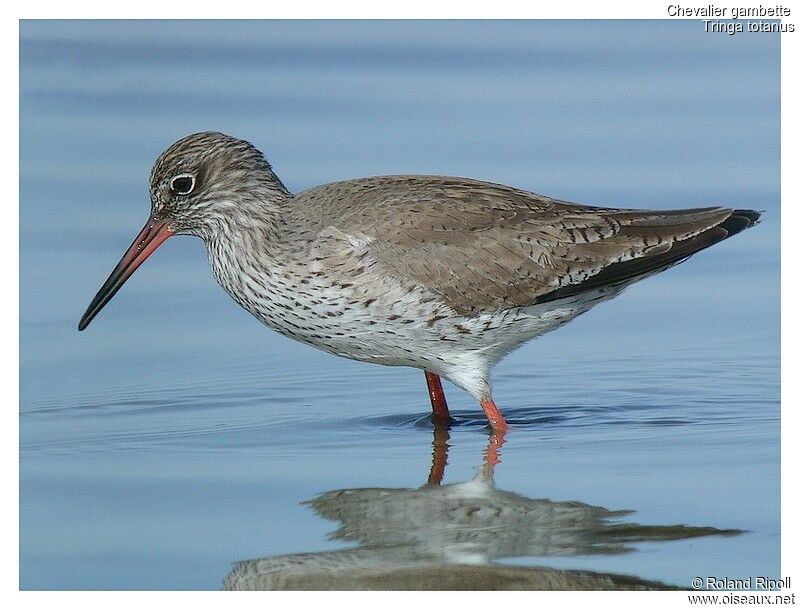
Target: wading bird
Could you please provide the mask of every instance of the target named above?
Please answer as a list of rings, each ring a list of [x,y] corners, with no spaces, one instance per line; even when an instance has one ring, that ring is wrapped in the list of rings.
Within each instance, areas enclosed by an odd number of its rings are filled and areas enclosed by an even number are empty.
[[[418,367],[425,372],[435,420],[450,418],[439,376],[445,377],[471,394],[480,404],[493,428],[503,431],[507,426],[492,397],[489,377],[492,366],[522,343],[556,328],[620,292],[630,284],[685,260],[691,255],[757,223],[759,212],[715,207],[656,211],[606,208],[574,204],[503,185],[455,177],[402,175],[349,180],[320,186],[292,195],[275,174],[263,154],[248,142],[214,131],[190,135],[174,143],[157,159],[150,176],[151,217],[90,304],[78,326],[83,330],[145,259],[173,234],[190,234],[204,239],[215,278],[236,302],[262,322],[282,334],[340,356],[380,364]]]

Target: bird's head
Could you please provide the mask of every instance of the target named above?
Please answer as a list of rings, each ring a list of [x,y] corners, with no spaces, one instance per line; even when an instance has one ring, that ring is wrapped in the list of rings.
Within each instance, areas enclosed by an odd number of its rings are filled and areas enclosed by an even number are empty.
[[[176,234],[187,234],[209,239],[223,232],[242,219],[247,220],[258,214],[267,215],[276,202],[286,199],[290,194],[271,169],[265,157],[251,143],[217,132],[201,132],[184,137],[173,144],[160,155],[153,166],[150,177],[151,214],[146,224],[98,292],[79,323],[79,330],[83,330],[133,273],[166,239]]]
[[[241,212],[252,212],[252,207],[268,207],[271,200],[289,194],[272,170],[264,155],[248,142],[217,132],[200,132],[180,139],[163,152],[155,162],[150,177],[151,218],[163,220],[168,230],[175,234],[189,234],[207,238]]]

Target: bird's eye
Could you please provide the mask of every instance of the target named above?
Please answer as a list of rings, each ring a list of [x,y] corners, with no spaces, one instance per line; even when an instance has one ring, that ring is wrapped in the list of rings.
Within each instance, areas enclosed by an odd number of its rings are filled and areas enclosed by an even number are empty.
[[[173,193],[181,195],[185,195],[190,193],[193,191],[195,184],[195,179],[193,175],[189,174],[180,174],[171,179],[170,186]]]

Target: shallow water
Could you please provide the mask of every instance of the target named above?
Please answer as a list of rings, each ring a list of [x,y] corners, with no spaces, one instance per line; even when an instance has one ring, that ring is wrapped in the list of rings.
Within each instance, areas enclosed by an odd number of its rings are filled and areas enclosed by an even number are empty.
[[[699,22],[625,22],[414,23],[21,22],[21,228],[20,587],[27,589],[181,589],[235,587],[468,587],[575,588],[688,587],[692,576],[780,577],[779,450],[779,38],[768,35],[705,35]],[[81,312],[147,216],[147,176],[154,157],[175,138],[208,128],[248,138],[268,154],[282,180],[295,192],[325,181],[388,173],[439,173],[493,180],[575,201],[655,209],[720,204],[765,210],[762,224],[652,279],[509,356],[494,372],[495,396],[513,427],[499,449],[472,400],[455,387],[445,386],[457,420],[448,432],[432,428],[422,372],[337,359],[263,329],[215,286],[200,241],[174,238],[142,268],[84,334],[75,330]]]

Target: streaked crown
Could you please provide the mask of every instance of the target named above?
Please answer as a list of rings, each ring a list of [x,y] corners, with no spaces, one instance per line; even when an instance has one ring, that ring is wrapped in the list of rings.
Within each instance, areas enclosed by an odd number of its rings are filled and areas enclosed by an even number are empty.
[[[272,170],[264,155],[249,142],[217,132],[200,132],[182,138],[165,150],[156,161],[150,174],[150,191],[152,214],[156,217],[167,219],[170,229],[175,233],[192,234],[207,238],[238,213],[252,213],[262,207],[266,211],[273,204],[286,199],[291,195]]]

